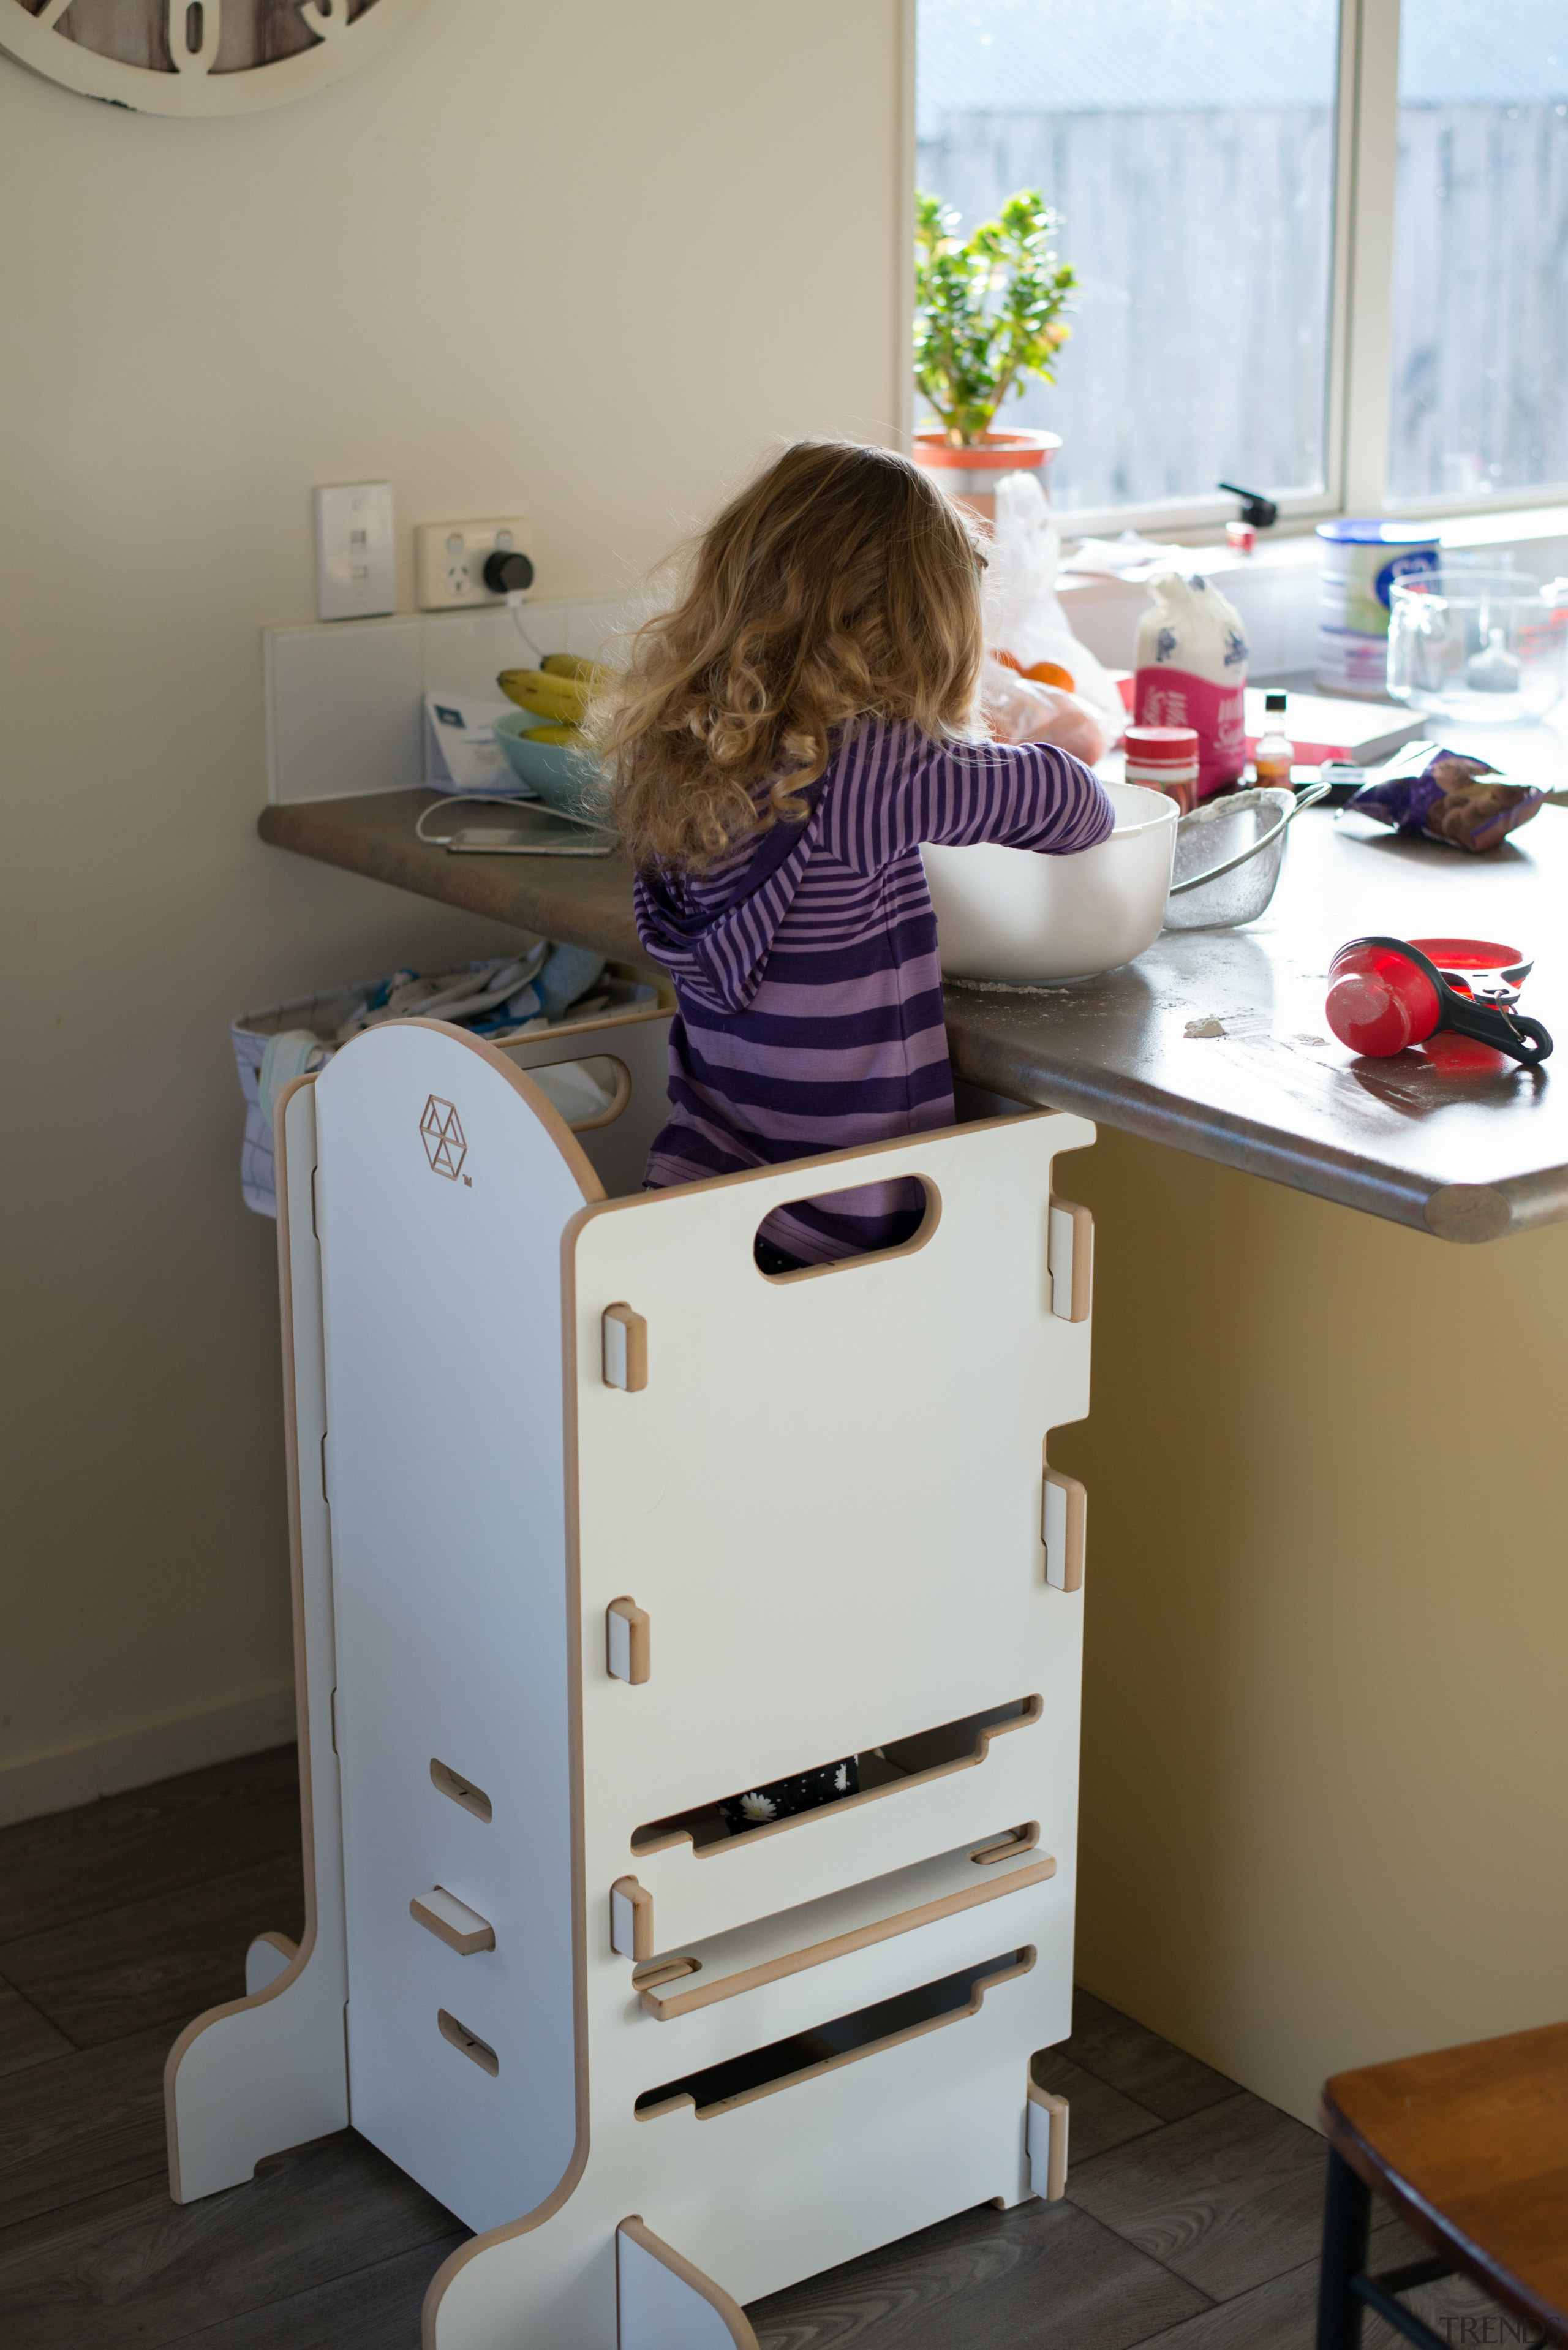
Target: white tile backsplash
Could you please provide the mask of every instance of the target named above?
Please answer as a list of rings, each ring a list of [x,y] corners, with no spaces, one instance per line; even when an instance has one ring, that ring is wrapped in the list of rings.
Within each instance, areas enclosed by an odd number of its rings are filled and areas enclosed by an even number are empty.
[[[421,710],[422,690],[421,625],[416,618],[389,618],[264,630],[269,796],[274,803],[313,800],[409,787],[422,775]]]
[[[272,629],[263,630],[269,798],[275,805],[415,788],[423,781],[422,698],[428,690],[494,698],[496,672],[506,666],[531,666],[532,655],[505,608]],[[626,623],[627,607],[620,598],[530,602],[520,616],[539,653],[571,651],[591,658]]]
[[[489,608],[472,612],[428,616],[422,625],[421,671],[423,691],[497,698],[496,675],[503,669],[534,667],[534,655],[516,630],[505,608]],[[563,636],[554,606],[543,609],[535,625],[525,619],[542,654],[570,648],[556,640]]]
[[[643,607],[630,605],[618,598],[578,605],[571,608],[564,650],[586,658],[597,659],[607,646],[638,625],[645,615]]]

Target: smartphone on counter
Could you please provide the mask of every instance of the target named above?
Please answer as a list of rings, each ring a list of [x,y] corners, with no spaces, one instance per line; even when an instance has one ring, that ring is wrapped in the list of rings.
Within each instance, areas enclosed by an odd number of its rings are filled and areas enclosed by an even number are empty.
[[[524,822],[506,827],[468,827],[452,835],[446,845],[450,853],[576,856],[606,856],[614,848],[612,837],[551,812],[529,813]]]

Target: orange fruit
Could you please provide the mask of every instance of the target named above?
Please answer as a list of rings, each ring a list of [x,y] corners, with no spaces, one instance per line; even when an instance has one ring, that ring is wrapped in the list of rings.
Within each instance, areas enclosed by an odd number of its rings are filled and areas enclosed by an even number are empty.
[[[1044,660],[1033,665],[1021,673],[1034,681],[1070,692],[1075,690],[1074,675],[1062,665]]]

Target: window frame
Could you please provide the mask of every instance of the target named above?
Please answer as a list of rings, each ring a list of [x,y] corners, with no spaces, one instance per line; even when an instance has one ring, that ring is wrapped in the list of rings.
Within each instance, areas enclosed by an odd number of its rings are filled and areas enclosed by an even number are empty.
[[[1279,494],[1281,535],[1337,515],[1400,515],[1421,520],[1521,511],[1568,504],[1568,483],[1475,495],[1390,499],[1387,494],[1392,383],[1391,310],[1399,122],[1400,0],[1340,0],[1338,68],[1324,489]],[[918,157],[916,118],[917,0],[898,0],[898,84],[900,109],[898,235],[899,432],[901,446],[912,447],[916,401],[912,373],[914,201]],[[1235,515],[1235,499],[1220,493],[1202,498],[1064,511],[1061,520],[1075,537],[1137,528],[1168,535],[1216,529]]]

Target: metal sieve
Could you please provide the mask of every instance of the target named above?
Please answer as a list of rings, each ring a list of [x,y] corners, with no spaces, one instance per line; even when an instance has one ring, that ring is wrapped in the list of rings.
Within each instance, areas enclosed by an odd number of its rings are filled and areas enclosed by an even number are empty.
[[[1230,928],[1255,920],[1265,911],[1274,892],[1283,858],[1288,825],[1299,812],[1323,799],[1328,787],[1319,782],[1296,794],[1283,787],[1249,788],[1213,798],[1180,818],[1177,829],[1172,883],[1163,927],[1168,931]]]

